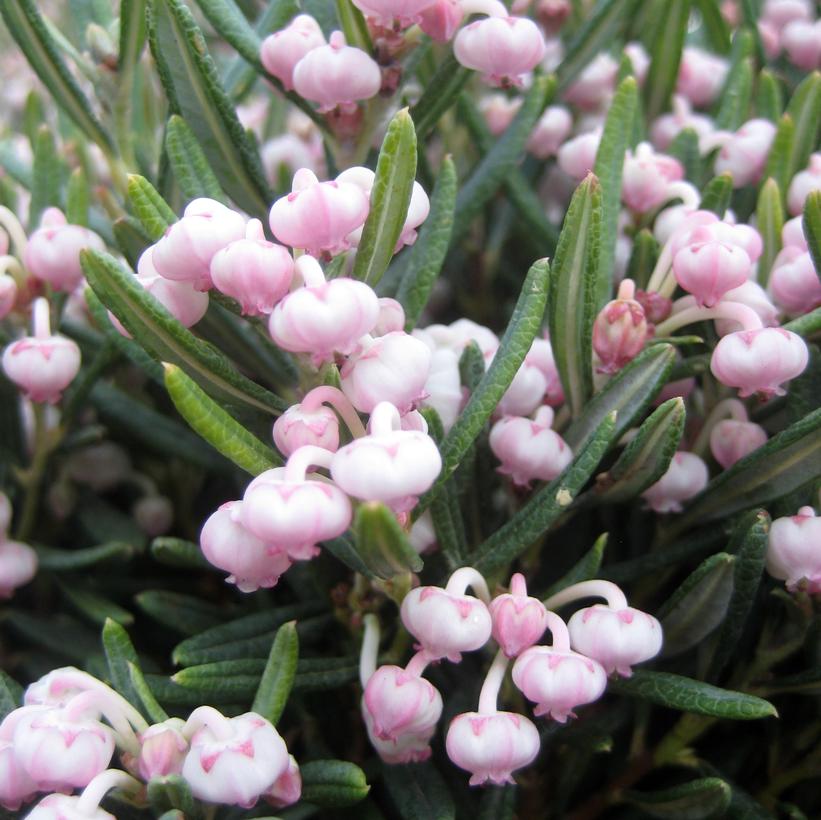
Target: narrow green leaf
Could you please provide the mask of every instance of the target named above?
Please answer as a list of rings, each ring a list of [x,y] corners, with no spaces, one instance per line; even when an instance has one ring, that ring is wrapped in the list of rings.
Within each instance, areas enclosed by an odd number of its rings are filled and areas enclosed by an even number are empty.
[[[449,247],[453,224],[457,185],[455,166],[450,156],[446,156],[443,160],[431,197],[431,207],[429,215],[421,227],[417,240],[405,253],[409,256],[405,270],[395,297],[405,309],[407,333],[413,329],[426,305],[436,280],[440,273]]]
[[[91,141],[108,151],[113,149],[112,140],[95,116],[89,103],[62,58],[59,47],[50,34],[34,0],[0,0],[0,12],[11,34],[25,55],[29,63],[45,86],[49,89],[56,104],[62,108]]]
[[[590,174],[575,191],[562,228],[550,279],[547,315],[553,352],[568,406],[574,418],[579,416],[593,392],[592,329],[597,310],[596,301],[600,293],[599,274],[599,248],[602,212],[601,190],[596,177]]]
[[[261,715],[276,725],[284,709],[291,691],[296,673],[299,649],[295,620],[282,625],[277,632],[252,705],[252,711]]]
[[[727,54],[731,49],[730,30],[721,12],[719,0],[695,0],[695,5],[700,14],[706,37],[711,49],[720,54]]]
[[[160,68],[160,76],[175,112],[182,115],[194,134],[224,190],[243,209],[262,218],[266,217],[272,197],[267,185],[255,145],[240,123],[229,99],[220,83],[216,67],[208,52],[205,40],[189,10],[181,0],[152,0],[149,22],[149,40],[155,60]]]
[[[221,202],[225,201],[220,185],[210,166],[195,136],[183,118],[178,115],[172,115],[167,124],[165,138],[165,145],[171,167],[182,192],[188,200],[200,197],[207,197]]]
[[[540,327],[546,301],[549,270],[547,260],[539,260],[530,268],[524,282],[514,311],[493,361],[456,422],[446,436],[440,448],[443,462],[442,472],[433,488],[422,497],[419,512],[426,507],[435,493],[453,473],[495,409],[522,363]]]
[[[124,256],[129,265],[136,270],[140,258],[142,254],[152,242],[139,220],[129,214],[116,219],[112,224],[112,231],[115,243]]]
[[[782,114],[784,106],[783,94],[780,82],[770,69],[764,67],[759,74],[757,85],[755,109],[758,117],[765,118],[777,124]]]
[[[721,674],[738,651],[738,645],[756,598],[764,570],[770,525],[770,516],[764,511],[758,511],[752,525],[746,520],[742,521],[743,529],[733,535],[740,542],[736,556],[733,594],[729,603],[727,616],[718,635],[709,677],[714,678]]]
[[[762,186],[759,194],[756,211],[756,226],[762,238],[763,244],[762,254],[758,261],[757,278],[760,285],[766,289],[773,263],[782,246],[782,240],[781,236],[784,220],[784,213],[782,205],[782,196],[777,182],[770,177]]]
[[[23,692],[23,688],[12,678],[4,671],[0,669],[0,722],[12,711],[17,708],[22,704]]]
[[[729,172],[725,172],[709,181],[703,190],[700,206],[700,209],[710,211],[723,218],[726,211],[729,206],[733,189],[732,176]]]
[[[651,121],[668,109],[671,96],[676,84],[690,13],[690,0],[670,0],[659,8],[656,27],[651,38],[651,61],[644,88],[644,106],[647,118]]]
[[[365,502],[358,506],[352,527],[357,552],[367,567],[376,577],[388,580],[399,574],[421,571],[424,562],[408,541],[406,533],[397,521],[396,517],[384,504],[377,502]]]
[[[177,221],[177,216],[148,180],[136,173],[128,176],[128,198],[137,217],[142,224],[151,240],[155,242],[163,236],[168,227]]]
[[[672,788],[654,792],[644,792],[630,791],[625,793],[624,798],[627,803],[640,809],[648,815],[665,820],[707,820],[722,815],[730,803],[732,792],[730,785],[719,778],[711,777],[697,779]]]
[[[795,126],[795,132],[789,166],[789,180],[796,173],[807,165],[810,155],[817,147],[821,125],[821,72],[816,70],[808,75],[797,87],[787,107],[787,114],[791,116]]]
[[[373,54],[373,46],[368,29],[368,25],[361,11],[349,0],[335,0],[337,14],[348,45],[357,47],[369,54]]]
[[[185,328],[152,296],[137,283],[134,276],[108,254],[95,251],[82,251],[81,261],[86,278],[100,300],[141,344],[160,360],[179,365],[197,381],[219,395],[269,413],[283,412],[287,407],[283,401],[237,371],[219,351],[199,340]]]
[[[647,284],[658,259],[660,248],[659,244],[650,230],[645,228],[638,232],[633,241],[633,246],[627,268],[626,277],[632,279],[636,284],[637,288],[644,289]]]
[[[51,613],[47,616],[32,615],[28,613],[7,608],[4,613],[4,625],[25,639],[27,644],[45,648],[61,658],[65,658],[80,666],[88,662],[89,657],[99,653],[99,635],[89,629],[86,625],[63,613]]]
[[[814,311],[797,318],[783,325],[784,329],[791,331],[805,338],[810,338],[821,330],[821,308],[816,308]],[[817,273],[821,268],[816,267]]]
[[[410,115],[415,125],[417,138],[421,142],[431,132],[445,112],[455,103],[468,80],[474,74],[458,62],[452,53],[448,53],[439,65],[435,73],[426,86],[418,101],[410,110]]]
[[[460,384],[464,387],[471,393],[473,393],[481,381],[485,373],[486,365],[482,352],[478,345],[474,340],[470,340],[463,349],[459,361]]]
[[[357,250],[352,276],[375,286],[382,277],[392,257],[406,217],[416,173],[416,136],[412,120],[406,108],[399,111],[390,122],[380,150],[370,200],[370,209]]]
[[[354,805],[366,797],[370,789],[363,771],[353,763],[340,760],[315,760],[300,765],[300,772],[302,780],[302,800],[322,808],[341,808]]]
[[[39,225],[42,213],[49,206],[59,206],[60,185],[63,172],[62,164],[58,158],[53,134],[49,126],[43,125],[38,129],[33,148],[34,153],[32,169],[32,178],[31,199],[29,207],[29,226],[33,228]]]
[[[73,571],[93,566],[99,563],[115,559],[125,561],[133,557],[136,553],[135,547],[127,542],[111,542],[88,548],[73,550],[66,550],[42,546],[36,546],[40,568],[58,572],[63,571]]]
[[[259,37],[238,6],[235,0],[195,0],[208,21],[222,38],[234,48],[244,59],[253,64],[259,63],[259,52],[261,43]]]
[[[172,658],[175,664],[190,666],[221,660],[230,660],[246,657],[248,652],[241,645],[260,640],[266,645],[266,651],[260,657],[267,657],[276,630],[286,622],[296,619],[308,619],[324,611],[325,607],[320,603],[313,602],[279,607],[249,615],[215,626],[181,642],[174,650]]]
[[[176,408],[192,429],[227,458],[252,475],[256,476],[283,463],[277,454],[238,422],[207,394],[177,366],[165,364],[165,385]]]
[[[668,535],[683,531],[696,523],[701,524],[767,503],[791,492],[806,483],[810,477],[821,474],[821,409],[817,410],[778,433],[765,444],[724,471],[710,481],[704,491],[693,500],[686,510],[671,526]]]
[[[98,625],[102,625],[109,619],[123,626],[133,625],[134,618],[133,614],[115,603],[108,598],[92,590],[83,588],[77,583],[73,581],[66,583],[60,583],[60,589],[71,604],[79,613]]]
[[[121,78],[134,70],[145,44],[146,34],[145,26],[146,18],[144,3],[139,0],[121,0],[119,26],[120,34],[117,70]]]
[[[213,569],[212,565],[206,560],[197,544],[174,537],[163,536],[154,539],[150,546],[151,555],[160,563],[169,566],[185,569],[208,570]]]
[[[811,191],[805,200],[802,221],[803,232],[806,239],[809,251],[817,274],[821,279],[821,191]]]
[[[725,553],[719,553],[708,558],[692,572],[657,613],[663,629],[664,641],[662,652],[664,657],[680,654],[697,645],[717,628],[725,619],[734,587],[735,558]]]
[[[225,474],[234,472],[230,464],[184,425],[136,400],[104,381],[99,381],[92,390],[91,402],[103,421],[112,428],[131,437],[151,452],[161,455],[168,459],[175,457],[206,470]]]
[[[728,79],[722,94],[720,105],[715,121],[715,125],[718,130],[736,131],[747,119],[752,97],[753,75],[752,59],[745,57],[736,65],[732,65],[728,74]]]
[[[668,154],[679,160],[684,168],[686,179],[697,185],[701,185],[702,171],[702,162],[699,145],[699,139],[697,134],[692,128],[684,128],[675,137],[667,150]]]
[[[686,411],[683,399],[675,398],[667,401],[657,408],[639,428],[637,435],[630,442],[614,465],[607,472],[597,476],[596,494],[605,503],[621,503],[637,497],[665,474],[679,445],[684,429]]]
[[[613,413],[604,419],[596,431],[575,454],[574,460],[558,477],[535,493],[510,520],[478,547],[473,554],[472,565],[484,575],[506,565],[520,555],[547,531],[550,527],[568,508],[592,475],[604,454],[613,442],[617,416]]]
[[[553,78],[541,76],[535,79],[512,123],[493,147],[481,160],[457,195],[452,241],[461,237],[490,199],[507,179],[518,162],[534,126],[545,106],[554,86]]]
[[[147,785],[147,796],[152,809],[156,815],[176,811],[182,812],[183,816],[192,820],[197,820],[202,816],[198,806],[193,797],[190,785],[179,775],[168,775],[153,778]]]
[[[618,222],[621,211],[621,191],[625,152],[629,146],[638,104],[638,87],[634,77],[626,77],[618,86],[609,109],[594,165],[594,173],[601,187],[601,237],[597,263],[595,302],[596,309],[600,309],[610,298],[612,289]],[[689,4],[689,0],[675,0],[671,5]],[[648,76],[653,77],[652,66]]]
[[[660,706],[712,717],[740,720],[750,720],[778,716],[775,707],[767,701],[752,695],[725,689],[675,674],[637,669],[629,679],[612,680],[609,685],[613,692],[641,699]]]
[[[605,388],[596,394],[588,404],[583,414],[566,431],[564,438],[576,453],[596,432],[603,422],[613,411],[617,411],[616,434],[615,440],[619,439],[642,415],[669,378],[676,356],[674,346],[666,344],[649,346],[608,382]]]
[[[208,603],[195,596],[161,590],[146,590],[135,596],[135,601],[141,610],[160,623],[184,635],[193,635],[215,626],[225,618],[225,607]]]
[[[594,579],[598,576],[608,539],[608,533],[603,533],[595,542],[593,546],[564,576],[549,587],[540,596],[542,600],[546,600],[563,589],[579,582]]]
[[[607,49],[610,44],[615,41],[623,28],[628,24],[632,12],[638,4],[632,0],[605,0],[596,5],[595,11],[590,15],[585,15],[585,22],[568,44],[564,58],[557,70],[560,86],[560,90],[564,90],[592,60],[600,52]]]
[[[424,763],[414,763],[397,766],[382,764],[382,775],[392,802],[402,820],[455,820],[456,811],[452,795],[445,781],[432,762],[428,761]]]
[[[163,722],[168,719],[168,715],[162,708],[157,701],[146,680],[139,666],[130,661],[127,664],[131,683],[141,703],[150,722],[155,723]]]
[[[90,191],[87,176],[82,168],[76,168],[69,177],[66,198],[66,217],[69,224],[88,226]]]
[[[115,690],[137,709],[141,710],[142,704],[132,683],[128,664],[140,665],[136,651],[124,627],[109,618],[103,626],[102,637],[104,651],[108,667],[110,680]]]
[[[772,178],[778,185],[779,191],[785,196],[794,171],[791,166],[795,140],[795,124],[791,114],[784,114],[778,121],[777,129],[768,156],[763,179]]]

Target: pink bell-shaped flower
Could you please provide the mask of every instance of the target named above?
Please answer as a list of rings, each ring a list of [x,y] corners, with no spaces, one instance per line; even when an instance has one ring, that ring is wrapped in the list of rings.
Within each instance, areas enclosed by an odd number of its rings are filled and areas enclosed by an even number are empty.
[[[624,165],[622,187],[622,200],[628,208],[637,213],[646,213],[662,205],[670,196],[668,190],[670,183],[684,179],[684,169],[679,161],[671,157],[655,153],[649,143],[640,143],[633,153],[628,151]]]
[[[512,772],[531,764],[538,754],[540,746],[539,732],[533,723],[525,716],[510,712],[498,711],[488,714],[473,712],[457,715],[452,721],[447,732],[446,747],[448,757],[459,767],[471,773],[469,785],[481,785],[489,782],[496,785],[514,783]]]
[[[244,315],[270,314],[275,306],[289,290],[294,269],[293,258],[285,247],[265,240],[261,221],[254,219],[248,223],[245,238],[233,242],[217,252],[211,260],[210,271],[214,286],[221,292],[239,302]]]
[[[452,39],[463,19],[463,11],[459,0],[435,0],[432,4],[426,7],[420,14],[420,20],[419,24],[422,31],[437,42],[447,42]]]
[[[301,403],[292,406],[275,421],[273,428],[274,442],[281,453],[287,457],[303,446],[310,445],[334,452],[339,448],[339,421],[332,409],[321,405],[311,410],[305,410]]]
[[[274,341],[282,348],[294,352],[310,353],[315,364],[332,360],[335,353],[347,354],[354,350],[359,339],[373,328],[379,315],[379,304],[375,292],[365,283],[345,277],[336,278],[326,282],[318,262],[313,257],[304,256],[297,259],[296,268],[306,286],[295,289],[277,304],[270,318],[269,331]]]
[[[691,244],[678,251],[673,258],[673,270],[676,280],[681,287],[694,295],[699,305],[710,307],[716,304],[728,291],[741,285],[747,281],[752,267],[750,257],[740,246],[713,241],[708,242]]]
[[[410,591],[403,600],[399,613],[405,627],[416,639],[430,661],[446,657],[453,662],[460,662],[462,652],[480,649],[491,637],[492,621],[487,605],[483,601],[489,600],[486,583],[479,573],[470,568],[462,568],[453,574],[445,589],[432,586],[418,587]],[[472,585],[482,599],[465,594],[467,584]]]
[[[30,582],[36,574],[38,566],[37,553],[28,545],[17,541],[7,540],[0,535],[0,599],[9,599],[16,589]]]
[[[786,394],[781,384],[800,375],[807,366],[809,353],[806,344],[800,336],[783,328],[761,328],[731,333],[721,339],[714,350],[710,365],[713,375],[724,384],[739,389],[739,396],[743,398],[758,393],[768,396]]]
[[[676,89],[677,93],[687,98],[694,106],[701,107],[710,105],[717,97],[723,87],[729,68],[727,60],[694,47],[684,47],[680,63]]]
[[[489,439],[491,449],[502,465],[497,470],[504,475],[509,475],[516,485],[528,487],[533,480],[550,481],[557,477],[572,460],[572,451],[560,435],[551,429],[554,415],[551,408],[545,405],[538,410],[534,419],[507,415],[493,425]]]
[[[14,307],[17,297],[18,290],[16,282],[13,277],[5,273],[0,273],[0,321],[4,318],[11,312]]]
[[[555,155],[572,130],[572,117],[569,111],[561,106],[549,106],[537,122],[527,141],[527,150],[539,159],[546,159]]]
[[[564,142],[557,152],[557,164],[562,171],[577,182],[581,182],[592,171],[601,138],[601,130],[594,130],[580,135]]]
[[[785,222],[782,231],[782,243],[785,248],[793,246],[799,248],[803,251],[807,251],[808,249],[806,238],[803,231],[803,222],[802,217],[798,216]]]
[[[565,91],[564,98],[570,104],[587,111],[595,111],[606,105],[611,98],[614,90],[619,67],[618,61],[608,54],[603,52],[594,57]]]
[[[527,595],[526,583],[523,575],[516,573],[511,579],[510,592],[495,597],[491,602],[489,608],[492,619],[492,634],[507,658],[515,658],[538,641],[548,626],[548,612],[540,600]]]
[[[298,94],[308,100],[318,103],[320,111],[329,112],[338,107],[347,112],[354,110],[358,101],[369,99],[379,93],[382,81],[381,72],[377,63],[361,49],[348,46],[342,31],[335,31],[331,34],[329,44],[312,49],[297,63],[293,71],[293,86]]]
[[[110,728],[85,714],[74,714],[78,701],[87,699],[87,693],[81,693],[64,707],[28,706],[20,709],[24,714],[16,721],[13,740],[15,757],[41,791],[71,790],[84,787],[98,774],[109,766],[115,747],[114,734]]]
[[[46,795],[26,816],[26,820],[117,820],[114,815],[104,810],[98,806],[89,811],[81,804],[81,797],[57,793]]]
[[[434,0],[353,0],[354,5],[371,21],[376,25],[387,29],[400,30],[420,21],[421,13],[434,4]]]
[[[183,764],[182,775],[191,787],[194,797],[207,802],[251,808],[289,768],[289,753],[283,740],[271,723],[256,713],[250,712],[228,719],[210,706],[202,706],[194,710],[185,725],[185,734],[190,736],[190,747]]]
[[[643,306],[635,298],[635,289],[633,281],[628,279],[621,282],[616,299],[608,303],[600,312],[594,321],[592,340],[593,348],[600,361],[599,372],[612,374],[621,369],[641,351],[648,336],[648,327]]]
[[[387,402],[381,402],[371,411],[370,434],[354,441],[338,450],[333,456],[330,466],[332,478],[347,494],[364,501],[382,501],[398,513],[409,512],[416,504],[419,496],[431,487],[442,469],[441,454],[432,438],[421,431],[400,430],[400,414],[394,406]]]
[[[808,72],[821,68],[821,21],[809,22],[795,20],[789,23],[784,27],[781,37],[782,44],[790,62],[798,68]]]
[[[381,401],[392,403],[402,415],[409,412],[425,397],[425,384],[429,374],[431,359],[431,351],[424,343],[403,331],[394,331],[378,337],[366,337],[359,349],[347,359],[340,371],[342,389],[356,409],[370,414]]]
[[[437,689],[425,679],[398,666],[380,666],[368,680],[364,691],[362,704],[363,714],[367,713],[366,719],[369,735],[400,746],[404,737],[413,736],[419,740],[423,736],[429,741],[433,734],[442,711],[442,698]]]
[[[16,759],[13,741],[4,737],[0,741],[0,806],[11,811],[18,811],[22,804],[31,800],[38,790],[38,786]],[[0,734],[7,734],[2,730],[6,725],[5,720],[0,729]]]
[[[207,198],[198,198],[190,202],[186,207],[182,218],[168,228],[165,235],[154,245],[151,260],[156,272],[166,279],[191,282],[199,291],[211,288],[210,264],[214,255],[232,242],[245,237],[246,221],[242,215],[214,200]]]
[[[293,72],[299,61],[313,49],[326,45],[325,38],[317,21],[309,15],[302,14],[295,17],[287,27],[266,37],[261,46],[260,59],[266,71],[280,80],[287,91],[293,90]]]
[[[24,264],[35,278],[50,285],[56,291],[71,292],[79,286],[84,276],[80,262],[80,251],[85,249],[104,250],[105,246],[102,240],[96,233],[82,226],[68,224],[65,216],[58,208],[47,208],[42,216],[40,227],[30,236],[23,255]]]
[[[283,550],[271,546],[258,538],[241,523],[242,501],[226,502],[208,518],[200,534],[200,545],[206,559],[213,565],[230,574],[225,581],[236,585],[241,592],[253,592],[260,588],[271,588],[277,584],[281,575],[291,566],[291,560]]]
[[[788,246],[781,250],[775,260],[770,276],[769,286],[774,299],[789,315],[801,315],[821,306],[821,280],[816,272],[810,253],[795,246]]]
[[[491,134],[496,137],[500,136],[512,122],[522,103],[522,98],[511,98],[502,93],[493,93],[482,98],[479,104],[479,109]]]
[[[3,352],[2,365],[6,376],[19,387],[31,401],[55,403],[60,400],[62,393],[75,378],[79,370],[81,359],[80,349],[74,341],[57,334],[52,335],[50,330],[49,305],[45,298],[38,298],[33,305],[33,336],[23,338],[10,344]]]
[[[522,363],[504,394],[497,407],[497,413],[502,415],[519,416],[526,416],[532,413],[543,401],[548,385],[548,376],[545,372],[542,360],[538,352],[532,356],[530,351]],[[538,339],[532,345],[543,341]]]
[[[806,506],[801,508],[795,516],[779,518],[773,521],[770,529],[766,561],[767,571],[774,578],[785,581],[787,587],[791,592],[803,587],[811,594],[821,594],[821,518],[817,517],[812,507]]]
[[[302,168],[294,175],[291,193],[275,201],[269,215],[270,228],[279,241],[294,248],[303,249],[313,256],[318,257],[325,253],[332,255],[348,249],[351,245],[347,237],[363,225],[369,212],[369,200],[360,187],[354,184],[339,181],[319,182],[314,173],[306,168]]]
[[[794,20],[810,21],[813,16],[812,0],[766,0],[763,7],[762,18],[779,30],[783,29],[786,25]]]
[[[796,216],[802,213],[806,198],[810,192],[821,190],[821,153],[815,153],[811,157],[807,168],[801,171],[794,176],[790,184],[787,195],[787,203],[790,214]]]
[[[533,646],[526,650],[517,658],[512,671],[513,681],[527,698],[537,704],[534,710],[535,716],[547,716],[560,723],[565,723],[569,717],[575,717],[574,709],[597,700],[605,691],[608,677],[601,664],[591,658],[570,650],[569,645],[560,650],[554,643],[553,647]]]
[[[435,409],[439,416],[445,432],[449,431],[457,419],[465,400],[465,396],[461,383],[459,368],[459,357],[456,352],[448,348],[436,348],[432,353],[428,377],[423,388],[426,395],[421,406]]]
[[[666,472],[658,481],[641,494],[652,510],[659,513],[680,512],[683,503],[701,492],[707,484],[709,476],[706,464],[696,454],[680,451],[674,455]]]
[[[189,747],[188,739],[183,735],[184,721],[179,718],[170,718],[163,722],[152,725],[139,735],[140,749],[138,760],[138,769],[140,777],[147,782],[156,777],[164,777],[170,775],[181,774],[184,759]]]
[[[372,331],[372,335],[377,336],[383,336],[389,333],[405,330],[406,318],[404,309],[398,301],[389,297],[379,297],[379,316],[376,324]]]
[[[738,130],[721,148],[715,162],[714,170],[716,174],[731,173],[734,187],[739,188],[757,182],[761,176],[775,135],[776,127],[771,121],[764,119],[753,119],[743,124]]]
[[[713,456],[723,468],[727,469],[739,460],[765,444],[768,438],[765,430],[759,425],[749,421],[733,419],[725,419],[717,423],[713,428],[710,435],[710,446]]]
[[[686,128],[692,129],[700,138],[713,133],[714,129],[714,123],[710,117],[693,112],[687,99],[680,95],[674,95],[672,102],[672,113],[661,115],[654,122],[651,128],[651,136],[653,144],[660,150],[666,150],[680,132]]]
[[[465,67],[482,72],[484,81],[497,86],[522,85],[522,76],[537,66],[546,52],[543,34],[532,20],[522,17],[488,17],[474,22],[461,29],[454,39],[453,46],[454,57]]]
[[[661,626],[656,618],[640,610],[627,606],[625,600],[623,606],[597,604],[577,611],[567,623],[572,648],[601,664],[608,675],[615,673],[623,677],[631,677],[632,666],[655,657],[661,649],[663,639]]]
[[[256,477],[246,489],[240,513],[240,522],[252,533],[272,548],[284,552],[292,560],[308,560],[318,553],[317,543],[341,535],[349,526],[352,514],[349,498],[332,482],[306,479],[307,468],[312,465],[328,467],[335,455],[318,447],[305,446],[295,451],[288,459],[286,467],[267,471]]]

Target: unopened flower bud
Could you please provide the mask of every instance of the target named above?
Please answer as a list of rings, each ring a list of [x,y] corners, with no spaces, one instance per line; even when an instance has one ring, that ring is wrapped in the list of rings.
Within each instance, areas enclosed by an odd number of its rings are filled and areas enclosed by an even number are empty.
[[[717,175],[728,171],[732,176],[734,188],[740,188],[756,182],[760,179],[776,132],[776,125],[765,119],[752,119],[740,127],[721,148],[715,162],[714,170]]]
[[[801,507],[795,516],[779,518],[773,521],[770,529],[766,562],[768,573],[774,578],[785,581],[790,592],[803,587],[811,594],[818,594],[821,590],[821,521],[811,506]]]
[[[821,153],[815,153],[811,157],[807,168],[799,172],[793,177],[788,190],[787,196],[788,210],[793,216],[800,215],[803,210],[805,200],[809,193],[813,191],[821,190]]]
[[[295,66],[293,72],[293,87],[300,96],[319,104],[320,111],[328,112],[339,106],[344,110],[354,109],[358,101],[374,97],[380,90],[382,79],[378,64],[361,49],[348,46],[342,31],[333,31],[329,43],[310,50]]]
[[[795,20],[787,24],[782,31],[781,40],[784,49],[791,63],[798,68],[808,72],[816,70],[821,66],[821,21],[809,22]]]
[[[510,712],[497,712],[489,714],[470,712],[457,715],[452,721],[447,733],[446,746],[448,757],[459,767],[471,773],[470,785],[481,785],[488,782],[498,785],[515,782],[512,777],[513,772],[530,764],[537,756],[540,746],[539,733],[534,724],[525,716]]]
[[[76,289],[82,280],[83,272],[80,263],[80,251],[85,249],[104,250],[104,243],[96,233],[82,226],[68,224],[63,213],[56,208],[49,208],[43,214],[40,227],[30,236],[23,256],[25,266],[35,278],[49,284],[55,291],[70,292]]]
[[[314,410],[307,411],[298,404],[292,406],[275,421],[273,427],[274,442],[281,453],[287,457],[301,447],[307,445],[317,446],[332,452],[339,448],[339,421],[333,410],[321,405]]]
[[[758,393],[768,396],[786,394],[781,384],[800,375],[807,366],[809,356],[806,344],[800,336],[783,328],[772,327],[730,333],[721,339],[714,350],[710,365],[713,375],[724,384],[739,389],[739,396],[743,398]]]
[[[549,106],[537,122],[528,139],[527,150],[539,159],[546,159],[555,155],[570,133],[572,128],[572,117],[569,111],[561,106]]]
[[[710,433],[710,446],[712,454],[721,466],[727,469],[739,460],[765,444],[767,440],[767,433],[761,426],[752,422],[733,419],[726,419],[717,423]]]
[[[527,595],[524,577],[517,573],[511,580],[510,592],[496,597],[492,600],[489,609],[492,619],[492,635],[508,658],[515,658],[539,640],[547,627],[547,612],[541,601]]]
[[[644,309],[639,301],[633,298],[634,288],[632,280],[625,280],[621,285],[616,299],[608,303],[600,312],[594,322],[592,340],[593,349],[601,361],[600,372],[615,373],[635,357],[642,350],[648,334],[648,329]]]
[[[582,134],[565,142],[558,150],[557,157],[557,163],[560,169],[577,182],[581,181],[592,171],[601,138],[601,131],[597,130]]]
[[[446,42],[452,39],[462,21],[463,11],[459,0],[435,0],[432,4],[426,7],[420,14],[420,29],[436,42]]]
[[[147,782],[156,777],[162,777],[181,773],[184,758],[189,747],[188,741],[182,732],[184,721],[178,718],[171,718],[163,722],[152,725],[139,735],[140,751],[138,762],[139,775]]]
[[[564,100],[584,110],[593,111],[605,105],[612,97],[618,72],[619,64],[613,57],[606,53],[600,53],[591,60],[564,93]]]
[[[659,513],[678,512],[682,510],[682,504],[703,490],[709,479],[708,470],[703,460],[693,453],[682,451],[675,453],[665,474],[641,495],[652,509]]]
[[[289,755],[288,767],[279,777],[272,786],[263,796],[266,802],[276,808],[287,807],[299,801],[302,793],[302,780],[299,767],[293,755]]]
[[[378,26],[390,29],[394,28],[403,29],[419,21],[422,12],[433,4],[434,0],[353,0],[354,5],[371,21]]]
[[[30,582],[36,574],[38,566],[37,554],[29,545],[19,542],[5,539],[0,532],[0,599],[10,598],[16,589]]]
[[[17,297],[18,290],[16,282],[13,277],[3,272],[0,276],[0,321],[4,318],[11,312],[14,307]]]
[[[502,93],[495,93],[483,97],[479,105],[479,109],[483,115],[489,131],[494,136],[498,137],[504,132],[513,120],[520,107],[522,102],[521,98],[510,98]]]
[[[521,85],[523,75],[535,68],[544,56],[545,48],[543,35],[532,20],[522,17],[488,17],[474,22],[461,29],[454,39],[453,49],[456,59],[465,67],[482,72],[484,80],[494,86]]]
[[[684,179],[684,169],[679,161],[671,157],[655,153],[648,143],[642,143],[632,152],[628,151],[624,164],[622,188],[622,200],[629,209],[638,213],[646,213],[660,206],[668,197],[669,183]]]
[[[680,63],[676,89],[677,93],[685,97],[695,106],[706,106],[713,102],[721,91],[729,68],[727,60],[716,56],[695,47],[684,47]]]
[[[166,534],[170,529],[174,520],[174,508],[170,499],[160,494],[154,493],[142,497],[133,505],[132,514],[139,528],[152,538]]]
[[[787,246],[776,257],[770,276],[769,286],[774,299],[788,314],[797,315],[807,313],[821,305],[821,281],[815,269],[810,253],[795,246]]]

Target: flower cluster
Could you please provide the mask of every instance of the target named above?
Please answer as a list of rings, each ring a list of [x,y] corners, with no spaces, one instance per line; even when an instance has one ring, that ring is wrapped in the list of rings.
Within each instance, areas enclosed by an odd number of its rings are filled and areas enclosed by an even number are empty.
[[[543,602],[528,595],[524,576],[517,573],[511,578],[510,591],[491,598],[485,578],[470,566],[454,571],[444,588],[423,585],[410,591],[402,601],[400,613],[403,626],[416,640],[417,651],[406,666],[386,665],[376,668],[380,629],[375,615],[366,616],[359,675],[363,686],[362,713],[371,743],[386,763],[403,763],[427,760],[431,753],[430,742],[444,707],[440,692],[421,676],[428,665],[445,659],[459,664],[463,652],[478,651],[493,638],[499,648],[479,695],[478,711],[454,716],[447,730],[446,751],[453,763],[471,773],[470,785],[513,783],[512,772],[531,764],[541,748],[538,728],[524,715],[497,709],[499,693],[510,661],[513,683],[534,706],[534,713],[564,724],[577,708],[600,698],[606,689],[608,675],[632,676],[632,666],[656,656],[662,645],[662,629],[655,617],[629,606],[621,590],[611,582],[587,581],[570,586]],[[586,597],[603,597],[607,602],[576,611],[567,624],[552,610]],[[538,644],[547,629],[552,634],[551,646]],[[466,594],[469,586],[476,595]]]

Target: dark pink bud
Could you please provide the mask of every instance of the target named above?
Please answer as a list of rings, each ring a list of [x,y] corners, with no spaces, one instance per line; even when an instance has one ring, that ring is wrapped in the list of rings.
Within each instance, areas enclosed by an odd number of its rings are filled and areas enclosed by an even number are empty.
[[[642,306],[647,322],[651,324],[657,324],[661,322],[670,315],[672,308],[672,300],[654,291],[649,292],[641,290],[637,290],[635,296],[636,301]]]
[[[739,394],[742,398],[758,393],[768,396],[785,394],[785,389],[781,385],[801,374],[807,366],[809,353],[806,344],[800,336],[782,328],[763,328],[756,330],[748,330],[731,333],[721,339],[714,350],[710,365],[713,375],[724,384],[739,389]]]

